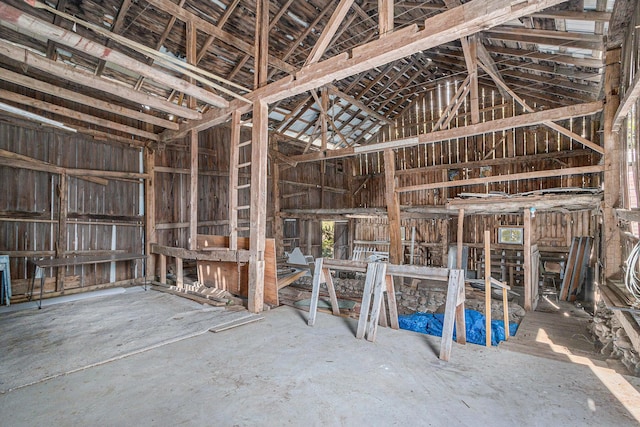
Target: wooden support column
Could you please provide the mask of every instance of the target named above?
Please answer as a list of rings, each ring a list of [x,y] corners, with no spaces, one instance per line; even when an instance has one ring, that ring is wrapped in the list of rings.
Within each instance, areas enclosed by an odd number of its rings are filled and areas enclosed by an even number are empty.
[[[59,204],[58,229],[55,258],[61,258],[65,256],[67,245],[67,227],[68,205],[68,196],[69,190],[68,181],[68,177],[66,173],[62,173],[59,175],[60,179],[58,188]],[[64,292],[64,278],[66,269],[63,267],[61,268],[57,268],[56,285],[56,292]]]
[[[268,76],[268,45],[269,23],[269,0],[257,0],[256,5],[257,9],[256,14],[255,47],[254,82],[254,86],[256,89],[264,86],[267,84]]]
[[[532,222],[530,209],[524,209],[523,213],[524,253],[524,308],[527,312],[533,310],[533,292],[532,273],[531,269],[532,267],[531,258],[532,254],[531,247]]]
[[[621,48],[606,51],[606,62],[604,86],[605,97],[604,116],[604,197],[603,222],[604,246],[604,275],[605,279],[620,273],[622,261],[620,231],[617,225],[615,208],[619,207],[621,186],[620,173],[623,166],[621,161],[623,144],[619,140],[619,135],[612,131],[615,115],[620,103],[619,90],[620,86],[621,56]]]
[[[403,252],[403,245],[401,237],[401,222],[400,213],[399,196],[395,189],[395,154],[392,149],[384,150],[385,184],[385,196],[387,207],[387,212],[389,225],[390,245],[389,255],[391,264],[403,264],[404,259]]]
[[[484,233],[485,266],[485,315],[486,341],[485,343],[487,347],[491,347],[491,247],[490,242],[491,234],[490,230],[485,230]]]
[[[198,131],[190,131],[190,183],[189,220],[189,250],[196,250],[197,246],[198,205]]]
[[[274,219],[273,228],[273,233],[276,244],[276,257],[280,258],[284,256],[284,240],[283,221],[280,210],[281,210],[281,200],[280,177],[280,163],[276,161],[272,161],[272,171],[273,193],[273,215]],[[273,138],[274,148],[277,153],[278,150],[278,138],[274,136]]]
[[[197,245],[198,198],[198,133],[195,129],[189,132],[190,146],[190,174],[189,219],[189,233],[188,248],[196,251]],[[197,30],[194,22],[186,22],[186,59],[189,64],[195,65],[197,57],[196,47],[197,43]],[[196,109],[197,105],[197,101],[195,97],[189,96],[187,102],[189,109]],[[190,83],[195,84],[195,79],[189,78]]]
[[[457,249],[456,264],[455,268],[459,269],[465,276],[466,272],[463,268],[463,241],[464,219],[464,209],[459,209],[457,229]],[[466,327],[465,310],[464,301],[456,306],[455,318],[456,324],[456,332],[457,342],[460,344],[466,344]]]
[[[392,32],[394,28],[394,0],[378,0],[379,34],[381,38]]]
[[[147,255],[145,276],[151,280],[155,280],[156,268],[155,257],[151,252],[151,244],[157,243],[156,219],[155,210],[155,158],[155,153],[147,147],[144,151],[144,172],[149,176],[145,181],[144,189],[145,193],[145,206],[144,210],[145,216],[145,254]],[[166,264],[165,266],[165,275],[166,273]]]
[[[264,276],[265,262],[264,258],[265,246],[267,191],[267,157],[269,136],[268,129],[268,105],[260,100],[254,102],[253,113],[251,168],[251,199],[250,222],[250,250],[249,271],[248,310],[255,313],[263,311],[264,295]]]
[[[448,258],[449,234],[449,224],[448,219],[440,219],[440,227],[441,259],[441,265],[445,266]]]

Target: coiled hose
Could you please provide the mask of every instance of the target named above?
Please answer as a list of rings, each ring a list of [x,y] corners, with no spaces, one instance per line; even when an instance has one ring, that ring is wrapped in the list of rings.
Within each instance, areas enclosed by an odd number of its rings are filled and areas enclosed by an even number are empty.
[[[625,263],[626,267],[624,278],[625,285],[628,291],[635,297],[636,301],[635,305],[640,304],[640,279],[638,275],[639,264],[638,263],[640,259],[640,242],[638,242],[631,251]]]

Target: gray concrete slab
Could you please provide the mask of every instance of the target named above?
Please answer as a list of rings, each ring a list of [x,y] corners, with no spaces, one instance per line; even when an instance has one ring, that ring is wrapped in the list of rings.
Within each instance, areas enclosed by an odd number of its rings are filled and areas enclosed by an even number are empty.
[[[454,346],[450,363],[437,360],[439,339],[407,331],[379,330],[376,343],[354,339],[356,321],[319,313],[315,327],[306,326],[306,314],[290,307],[281,307],[265,313],[265,320],[220,333],[208,333],[154,347],[142,352],[21,388],[0,395],[0,424],[4,426],[65,425],[120,426],[124,425],[291,426],[415,425],[424,426],[586,426],[618,426],[637,425],[640,418],[640,379],[620,375],[577,358],[570,363],[472,345]],[[51,345],[41,359],[64,357],[67,348]],[[114,316],[126,313],[137,298],[131,297],[114,310]],[[136,310],[154,310],[154,304],[144,304]],[[163,329],[163,325],[149,324],[149,330]]]
[[[0,315],[0,393],[53,377],[78,370],[174,341],[188,338],[201,333],[207,333],[208,329],[248,314],[228,311],[223,308],[205,306],[190,300],[154,291],[144,291],[139,286],[106,296],[85,295],[91,299],[77,299],[49,302],[39,310],[31,307],[25,310],[16,310],[19,305],[12,306],[14,310]]]

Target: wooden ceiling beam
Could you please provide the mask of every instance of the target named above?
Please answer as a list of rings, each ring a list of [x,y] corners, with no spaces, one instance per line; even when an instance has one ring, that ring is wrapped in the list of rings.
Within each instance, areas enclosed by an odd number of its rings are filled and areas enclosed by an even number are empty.
[[[0,89],[0,98],[15,103],[32,107],[44,111],[68,118],[80,121],[105,128],[137,136],[155,141],[159,140],[158,134],[141,130],[135,127],[126,125],[97,117],[54,104],[39,100],[2,89]],[[69,123],[64,123],[71,128],[75,126]]]
[[[343,21],[347,13],[355,0],[340,0],[340,2],[335,9],[327,24],[319,37],[316,41],[311,52],[305,61],[304,66],[318,62],[326,50],[333,37],[336,33],[340,25]]]
[[[553,62],[561,64],[583,67],[596,68],[603,68],[603,63],[601,59],[591,58],[582,58],[574,57],[569,54],[553,53],[547,53],[522,49],[509,48],[490,45],[485,45],[489,52],[496,55],[506,56],[518,58],[524,58],[532,60]]]
[[[126,100],[148,106],[177,116],[195,120],[201,119],[202,115],[196,111],[174,104],[157,97],[134,91],[130,88],[101,78],[67,65],[50,60],[0,39],[0,54],[16,60],[25,65],[78,84],[96,89],[119,97]]]
[[[26,76],[11,71],[6,69],[1,69],[0,75],[0,79],[9,82],[57,97],[98,109],[109,113],[123,116],[169,129],[178,130],[178,124],[174,122],[157,117],[153,115],[123,107],[113,103],[104,101],[76,92],[66,89]]]
[[[551,178],[560,176],[589,174],[600,173],[604,171],[604,165],[597,165],[593,166],[587,166],[558,169],[536,171],[493,176],[476,178],[472,178],[453,181],[448,181],[433,183],[421,184],[410,186],[396,188],[396,192],[400,193],[427,190],[457,187],[492,183],[510,181],[529,179]]]
[[[195,85],[191,84],[184,80],[156,69],[125,55],[79,35],[48,23],[9,5],[0,3],[0,24],[24,34],[29,35],[35,34],[69,47],[79,49],[83,52],[96,58],[106,60],[172,88],[195,97],[214,106],[224,108],[228,106],[228,102],[223,98]]]
[[[529,16],[534,18],[557,19],[587,21],[595,21],[608,22],[611,18],[612,14],[608,12],[596,11],[589,10],[589,11],[554,10],[546,10],[544,11],[535,13]]]
[[[408,56],[453,40],[479,32],[519,17],[533,13],[562,2],[562,0],[541,0],[522,2],[515,5],[509,0],[474,0],[425,20],[425,30],[419,31],[417,26],[413,25],[397,31],[387,37],[366,44],[353,49],[351,54],[341,54],[321,62],[303,67],[296,75],[295,79],[289,77],[281,79],[254,92],[253,96],[269,103],[305,92],[323,85]]]
[[[537,36],[537,31],[533,29],[526,29],[526,32],[494,31],[493,30],[485,31],[483,34],[486,38],[494,40],[533,44],[539,44],[562,47],[565,48],[586,49],[597,51],[601,51],[605,48],[602,38],[597,41],[593,41],[578,37],[570,39],[548,36]],[[570,33],[573,34],[582,34],[580,33]]]
[[[366,153],[383,151],[390,148],[394,149],[413,146],[420,144],[432,144],[438,142],[494,132],[498,132],[515,128],[538,125],[548,121],[555,121],[590,115],[598,113],[602,110],[603,102],[592,102],[525,114],[446,130],[422,134],[414,137],[343,149],[322,151],[303,155],[291,156],[291,160],[299,163],[347,157]]]

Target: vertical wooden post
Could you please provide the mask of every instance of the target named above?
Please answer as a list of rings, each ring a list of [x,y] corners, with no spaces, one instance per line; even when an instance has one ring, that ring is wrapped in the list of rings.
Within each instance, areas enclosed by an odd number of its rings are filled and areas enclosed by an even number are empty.
[[[179,288],[184,288],[184,278],[183,259],[181,258],[175,258],[176,272],[176,286]]]
[[[381,38],[392,32],[394,28],[394,0],[378,0],[379,31]]]
[[[484,233],[485,266],[485,315],[486,341],[485,343],[487,347],[491,347],[491,246],[490,241],[491,235],[489,230],[485,230]]]
[[[393,264],[403,264],[404,258],[403,249],[403,245],[401,237],[401,224],[399,198],[398,194],[395,190],[395,155],[393,150],[389,149],[384,151],[385,183],[385,196],[387,207],[390,241],[390,262]]]
[[[197,246],[197,230],[198,208],[198,132],[193,130],[189,132],[190,144],[190,180],[189,203],[189,233],[188,246],[190,250],[196,250]],[[195,65],[197,60],[197,29],[194,23],[186,22],[186,59],[189,64]],[[188,107],[194,110],[197,106],[197,100],[192,96],[188,96]],[[193,84],[195,79],[189,77],[189,81]]]
[[[531,249],[531,231],[532,227],[531,212],[527,207],[523,213],[524,253],[524,292],[525,296],[524,301],[524,308],[527,312],[533,310],[533,279],[531,258],[532,254]]]
[[[502,288],[503,304],[503,312],[504,320],[503,320],[505,331],[505,341],[509,339],[510,334],[509,327],[509,316],[508,295],[507,290],[506,288]]]
[[[462,285],[464,288],[464,276],[466,272],[463,268],[463,262],[462,258],[463,252],[463,241],[464,219],[464,209],[459,209],[457,229],[457,244],[456,269],[462,270],[463,281]],[[464,301],[456,306],[455,320],[456,322],[456,341],[460,344],[466,344],[466,327],[465,310]]]
[[[273,225],[273,233],[276,244],[276,257],[284,257],[284,244],[283,246],[284,237],[283,224],[280,210],[281,210],[280,172],[280,163],[273,158],[272,165],[272,174],[273,196],[273,216],[274,220]],[[274,149],[278,152],[278,137],[273,136]]]
[[[263,310],[264,296],[264,273],[265,263],[264,259],[266,226],[267,184],[267,156],[269,136],[268,131],[268,106],[264,101],[254,101],[253,114],[251,169],[251,199],[250,222],[250,249],[249,272],[248,307],[249,311],[256,313]]]
[[[144,189],[145,193],[145,253],[147,256],[145,275],[151,280],[155,280],[155,272],[156,274],[155,262],[156,258],[151,252],[151,245],[157,242],[156,220],[155,209],[155,153],[147,147],[144,151],[144,170],[148,177],[145,181]]]
[[[268,45],[269,23],[269,0],[256,0],[256,7],[255,46],[254,87],[258,88],[266,85],[268,77]]]
[[[619,207],[621,183],[620,172],[623,166],[621,161],[623,144],[619,142],[618,134],[612,132],[613,121],[620,102],[619,89],[620,85],[621,57],[621,48],[606,51],[606,62],[604,86],[605,97],[603,133],[604,143],[604,201],[603,216],[604,252],[604,279],[620,272],[622,261],[620,232],[618,228],[615,208]]]
[[[189,250],[197,250],[197,235],[198,213],[198,132],[193,130],[189,132],[190,140],[190,180],[189,223]]]
[[[160,253],[159,258],[159,281],[162,285],[167,283],[166,277],[167,267],[167,260],[166,255]]]
[[[232,250],[237,250],[238,206],[238,190],[239,168],[238,170],[241,132],[241,127],[240,123],[241,115],[238,110],[233,110],[231,118],[231,130],[230,153],[229,178],[229,204],[228,208],[229,230],[229,248]]]
[[[56,246],[56,258],[64,257],[67,246],[67,227],[68,205],[68,195],[69,191],[68,178],[66,173],[62,173],[59,175],[60,179],[58,189],[59,201],[58,232]],[[62,267],[57,268],[56,283],[56,291],[64,291],[64,286],[65,268]]]
[[[448,258],[449,236],[449,223],[448,219],[440,219],[440,225],[441,251],[441,264],[445,266]]]

